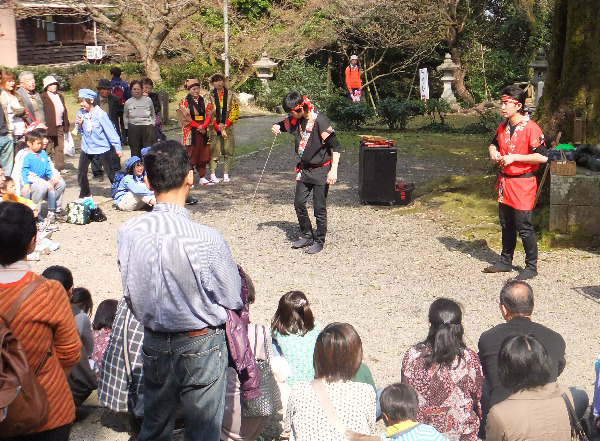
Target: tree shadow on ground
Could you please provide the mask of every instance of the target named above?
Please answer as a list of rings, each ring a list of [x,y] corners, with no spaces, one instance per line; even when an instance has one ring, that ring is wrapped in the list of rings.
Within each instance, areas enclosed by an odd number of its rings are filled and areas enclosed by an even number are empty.
[[[450,237],[438,237],[437,239],[450,251],[457,251],[465,254],[469,254],[473,257],[483,262],[491,264],[495,263],[499,260],[500,255],[489,247],[485,239],[472,240],[462,240]]]
[[[257,224],[257,230],[261,230],[266,227],[276,227],[283,231],[288,241],[295,241],[299,239],[300,233],[297,223],[288,221],[270,221]]]
[[[600,303],[600,286],[589,286],[573,287],[572,289],[579,294],[597,303]]]

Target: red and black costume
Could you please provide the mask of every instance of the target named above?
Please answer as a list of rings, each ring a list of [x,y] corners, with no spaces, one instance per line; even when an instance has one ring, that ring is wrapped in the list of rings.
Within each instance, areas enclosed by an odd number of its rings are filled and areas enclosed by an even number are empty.
[[[526,255],[525,263],[527,268],[537,271],[537,258],[538,254],[537,241],[531,222],[531,217],[537,189],[537,183],[535,174],[540,165],[516,161],[501,167],[495,188],[498,189],[499,215],[502,232],[502,245],[501,262],[511,266],[517,239],[517,231],[521,238]],[[546,154],[544,136],[539,126],[526,115],[517,125],[511,126],[508,119],[502,122],[496,131],[492,144],[496,146],[502,156],[510,154],[528,155],[534,153]]]

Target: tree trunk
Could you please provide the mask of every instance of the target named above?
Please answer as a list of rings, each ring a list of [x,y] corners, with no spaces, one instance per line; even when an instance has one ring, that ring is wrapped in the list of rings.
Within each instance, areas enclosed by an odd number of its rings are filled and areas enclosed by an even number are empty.
[[[548,72],[544,87],[544,92],[536,116],[548,139],[554,140],[558,132],[563,132],[562,140],[568,142],[573,140],[573,121],[575,117],[582,117],[584,122],[584,143],[598,143],[600,139],[600,65],[598,61],[600,57],[600,28],[597,24],[598,18],[598,9],[597,0],[556,0],[554,11],[553,33]]]
[[[144,69],[146,73],[146,76],[150,78],[154,83],[161,82],[162,80],[160,74],[160,67],[158,63],[154,57],[147,56],[143,59]]]

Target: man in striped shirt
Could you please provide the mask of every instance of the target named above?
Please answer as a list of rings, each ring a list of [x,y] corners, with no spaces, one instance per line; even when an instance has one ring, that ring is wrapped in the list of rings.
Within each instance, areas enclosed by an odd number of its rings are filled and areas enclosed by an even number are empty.
[[[118,258],[121,272],[124,295],[134,314],[144,327],[143,353],[144,391],[144,419],[139,439],[156,441],[171,440],[177,406],[181,401],[185,414],[186,440],[218,440],[223,414],[228,358],[225,334],[226,309],[239,309],[243,306],[240,298],[241,282],[237,266],[222,235],[214,229],[194,223],[185,207],[185,201],[194,180],[190,159],[184,147],[177,141],[167,141],[154,145],[144,159],[149,184],[156,196],[157,203],[151,213],[129,220],[120,228],[118,236]]]

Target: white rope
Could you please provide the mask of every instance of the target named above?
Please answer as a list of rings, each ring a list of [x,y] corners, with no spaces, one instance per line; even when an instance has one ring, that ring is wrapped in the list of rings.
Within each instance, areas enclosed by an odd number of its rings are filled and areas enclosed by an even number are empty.
[[[259,186],[263,176],[269,159],[276,140],[278,135],[279,134],[276,134],[272,144],[271,146],[267,157],[262,171],[260,177],[256,186],[254,194],[252,199],[254,200],[256,196],[257,192]]]

